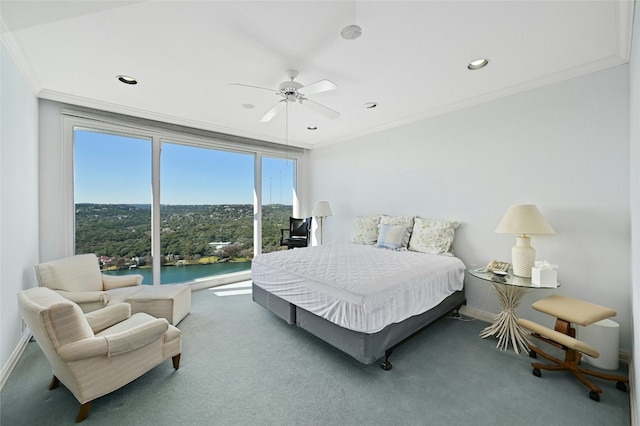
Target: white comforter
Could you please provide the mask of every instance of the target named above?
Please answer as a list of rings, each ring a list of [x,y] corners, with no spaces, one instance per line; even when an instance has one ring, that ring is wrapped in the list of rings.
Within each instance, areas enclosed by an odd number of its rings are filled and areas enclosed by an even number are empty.
[[[364,245],[343,243],[337,244],[296,249],[259,255],[252,260],[252,277],[254,284],[289,302],[345,328],[364,333],[375,333],[388,325],[422,313],[436,306],[450,294],[463,288],[465,266],[459,258],[404,251],[400,252]]]

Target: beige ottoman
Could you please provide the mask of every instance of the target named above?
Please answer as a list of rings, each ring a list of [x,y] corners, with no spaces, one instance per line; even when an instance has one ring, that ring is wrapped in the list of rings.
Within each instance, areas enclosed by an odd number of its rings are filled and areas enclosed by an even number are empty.
[[[149,286],[145,286],[139,291],[124,300],[130,304],[132,313],[143,312],[158,318],[166,318],[172,325],[176,325],[189,313],[191,304],[191,287],[186,284],[182,284],[170,285]]]

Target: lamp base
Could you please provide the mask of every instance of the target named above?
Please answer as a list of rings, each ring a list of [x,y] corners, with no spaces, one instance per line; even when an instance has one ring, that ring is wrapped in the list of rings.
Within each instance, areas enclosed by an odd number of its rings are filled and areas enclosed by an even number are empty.
[[[519,236],[517,239],[517,244],[512,247],[512,263],[514,275],[522,277],[530,278],[532,273],[532,267],[534,266],[535,258],[535,249],[530,244],[530,238],[527,236]]]

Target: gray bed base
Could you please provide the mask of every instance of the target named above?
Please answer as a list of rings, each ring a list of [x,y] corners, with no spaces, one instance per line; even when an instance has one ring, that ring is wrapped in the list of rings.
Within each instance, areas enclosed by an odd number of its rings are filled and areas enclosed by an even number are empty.
[[[294,305],[272,294],[256,285],[252,284],[253,301],[267,309],[291,325],[296,325],[351,356],[365,364],[372,364],[381,358],[385,357],[382,367],[387,371],[393,367],[389,361],[389,357],[394,349],[414,334],[429,324],[450,312],[458,309],[466,303],[464,289],[456,292],[449,296],[437,306],[426,312],[409,318],[400,323],[391,324],[382,330],[372,334],[353,331],[339,326],[327,320]]]

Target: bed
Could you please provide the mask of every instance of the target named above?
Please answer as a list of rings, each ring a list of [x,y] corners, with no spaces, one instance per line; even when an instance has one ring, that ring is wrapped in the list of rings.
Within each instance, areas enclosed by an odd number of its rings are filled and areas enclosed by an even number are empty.
[[[465,302],[463,282],[465,267],[461,260],[451,255],[447,256],[404,250],[390,250],[367,244],[339,243],[328,245],[281,251],[258,255],[252,260],[252,288],[253,300],[290,324],[302,328],[365,364],[371,364],[384,357],[383,367],[386,371],[392,367],[389,358],[393,349],[430,323],[452,311],[459,309]]]

